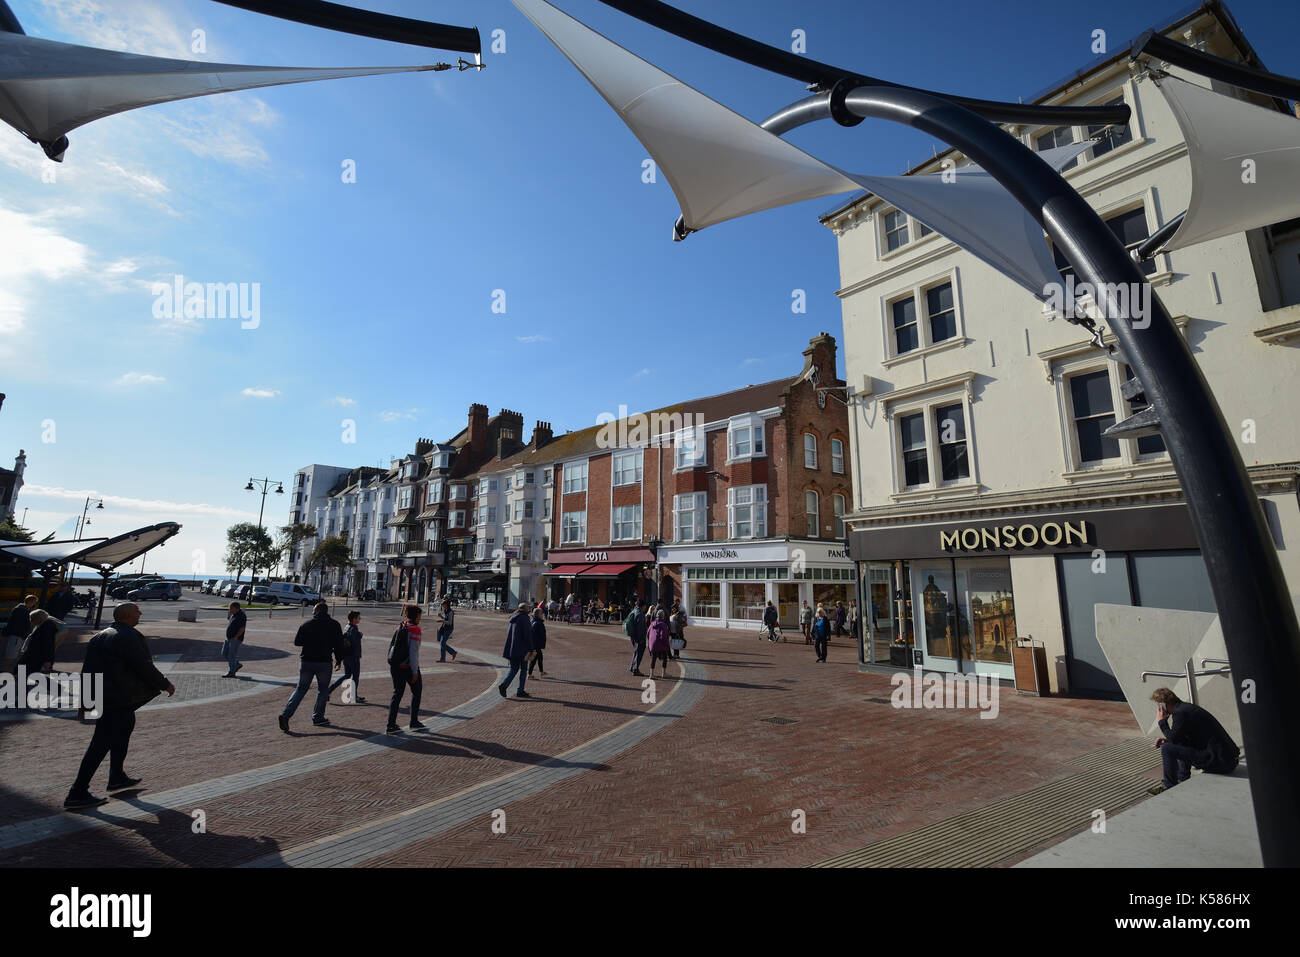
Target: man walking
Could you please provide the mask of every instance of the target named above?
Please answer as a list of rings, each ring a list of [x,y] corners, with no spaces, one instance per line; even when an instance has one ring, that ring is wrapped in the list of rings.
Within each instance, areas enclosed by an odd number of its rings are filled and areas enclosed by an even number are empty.
[[[631,663],[630,673],[636,676],[644,676],[639,670],[646,648],[648,625],[645,613],[645,600],[638,600],[624,622],[624,631],[631,641],[633,648],[633,655]]]
[[[328,726],[329,722],[325,715],[331,671],[331,658],[336,663],[341,661],[345,650],[342,630],[338,622],[330,616],[328,602],[320,601],[314,606],[312,618],[299,627],[293,643],[302,648],[298,684],[278,719],[281,730],[289,734],[289,722],[314,680],[317,687],[317,695],[312,718],[314,726]]]
[[[802,632],[805,638],[805,645],[812,644],[812,637],[811,628],[813,620],[813,614],[812,610],[808,604],[807,600],[803,600],[802,606],[799,619]]]
[[[1189,702],[1183,702],[1169,688],[1161,688],[1152,693],[1151,699],[1157,703],[1157,716],[1163,737],[1157,739],[1156,746],[1161,752],[1163,767],[1163,783],[1149,790],[1154,795],[1190,778],[1191,767],[1195,767],[1208,773],[1229,774],[1237,767],[1240,757],[1240,749],[1213,715],[1207,710]]]
[[[235,677],[238,670],[242,669],[242,664],[238,662],[239,651],[245,636],[247,618],[239,602],[235,601],[228,606],[228,622],[225,641],[223,645],[222,654],[228,665],[228,672],[222,677],[231,678]]]
[[[532,626],[526,604],[521,603],[509,621],[503,656],[510,662],[510,670],[503,682],[497,686],[502,698],[507,697],[507,688],[517,672],[519,676],[516,698],[525,698],[532,697],[524,689],[527,676],[526,661],[529,654],[533,649],[532,636]]]
[[[770,642],[776,642],[777,638],[776,632],[779,621],[779,616],[777,611],[772,602],[768,601],[765,609],[763,613],[762,622],[768,638]]]
[[[114,624],[94,636],[89,642],[82,669],[82,675],[102,674],[103,678],[103,696],[95,729],[75,780],[64,802],[66,810],[102,805],[109,799],[92,795],[89,790],[90,783],[106,755],[110,755],[109,792],[140,785],[141,779],[128,777],[124,764],[135,723],[135,711],[164,691],[171,697],[176,689],[154,665],[144,637],[136,628],[142,614],[135,603],[125,603],[114,608]]]
[[[401,731],[397,723],[397,715],[405,689],[409,686],[411,691],[410,720],[409,729],[422,731],[426,726],[418,720],[422,689],[422,678],[419,668],[419,654],[422,642],[422,632],[419,623],[423,610],[417,605],[411,604],[404,607],[404,619],[393,639],[388,660],[394,687],[394,692],[391,700],[386,731],[392,735]]]

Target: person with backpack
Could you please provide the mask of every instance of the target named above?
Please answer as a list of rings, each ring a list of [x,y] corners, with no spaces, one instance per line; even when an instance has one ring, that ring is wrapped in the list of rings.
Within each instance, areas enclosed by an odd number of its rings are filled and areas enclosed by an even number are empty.
[[[528,676],[532,677],[535,665],[541,678],[548,676],[544,669],[543,657],[546,644],[546,629],[542,607],[540,605],[533,610],[533,618],[531,626],[532,648],[536,655],[528,663]]]
[[[831,632],[831,621],[823,607],[819,605],[817,611],[817,615],[812,628],[814,639],[814,646],[818,662],[826,662],[829,639]]]
[[[390,704],[386,732],[392,734],[401,730],[397,723],[397,715],[405,690],[409,686],[411,690],[410,717],[409,730],[421,730],[426,727],[418,719],[422,690],[422,678],[419,668],[419,655],[422,633],[419,623],[422,611],[418,605],[409,604],[404,607],[404,620],[395,632],[390,642],[388,660],[394,687],[394,692]]]
[[[358,625],[361,615],[359,611],[354,610],[347,613],[348,626],[344,634],[346,648],[345,655],[341,664],[344,673],[330,685],[329,690],[331,694],[337,687],[350,678],[353,682],[352,691],[354,703],[365,703],[366,699],[359,695],[359,686],[362,634],[359,630]],[[339,670],[340,665],[336,665],[335,671]]]
[[[633,655],[631,663],[630,673],[636,676],[643,676],[639,669],[645,653],[648,626],[645,611],[645,600],[638,600],[624,621],[624,632],[631,641],[633,648]]]
[[[328,689],[331,672],[331,657],[336,664],[341,661],[345,651],[343,633],[339,623],[329,615],[329,604],[322,600],[314,606],[313,617],[299,628],[293,643],[302,648],[298,684],[278,719],[280,729],[289,734],[289,722],[314,680],[318,690],[312,720],[314,726],[323,727],[330,725],[324,713],[329,693]]]
[[[647,642],[651,656],[651,668],[650,677],[654,678],[654,670],[657,662],[662,662],[663,678],[667,678],[667,672],[670,649],[669,627],[665,610],[659,610],[656,617],[649,625],[647,629]]]
[[[510,670],[503,682],[498,685],[499,693],[503,698],[507,697],[507,688],[517,672],[519,678],[516,698],[527,698],[532,697],[524,689],[527,676],[526,661],[533,649],[532,635],[533,630],[528,613],[528,605],[521,603],[508,623],[507,634],[502,656],[510,663]]]
[[[454,629],[454,613],[450,601],[444,598],[440,607],[441,614],[438,619],[441,623],[437,633],[440,649],[440,663],[444,663],[449,652],[454,663],[458,653],[448,644]]]
[[[769,600],[763,613],[762,621],[769,641],[775,643],[777,639],[776,630],[778,625],[779,619],[778,613],[772,602]]]

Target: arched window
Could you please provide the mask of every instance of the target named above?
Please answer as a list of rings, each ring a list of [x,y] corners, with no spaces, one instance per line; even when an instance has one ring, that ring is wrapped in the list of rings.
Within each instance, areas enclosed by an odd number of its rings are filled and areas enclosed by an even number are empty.
[[[819,497],[817,491],[809,490],[806,495],[807,536],[811,538],[819,538]]]
[[[831,439],[832,467],[833,472],[837,474],[844,474],[845,470],[843,443],[840,439]]]
[[[833,497],[833,508],[835,520],[835,535],[838,540],[843,540],[845,537],[845,527],[843,519],[846,508],[846,500],[844,494],[836,493]]]
[[[804,433],[804,445],[805,467],[812,469],[818,468],[817,459],[817,443],[816,436],[811,433]]]

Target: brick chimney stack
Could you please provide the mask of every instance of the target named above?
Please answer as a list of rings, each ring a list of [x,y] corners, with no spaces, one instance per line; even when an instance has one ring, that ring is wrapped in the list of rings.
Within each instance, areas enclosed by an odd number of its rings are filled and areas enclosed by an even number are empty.
[[[476,457],[482,454],[486,448],[487,438],[488,408],[484,404],[474,403],[469,407],[468,420],[468,447],[472,455]]]
[[[823,332],[809,340],[809,347],[804,350],[805,363],[802,371],[806,373],[814,364],[818,368],[819,382],[824,386],[836,381],[837,346],[836,341],[830,334]]]
[[[531,443],[535,449],[539,449],[553,440],[553,431],[550,422],[536,421]]]
[[[524,444],[522,437],[523,417],[521,413],[506,409],[500,409],[498,416],[498,434],[497,457],[503,459],[513,454],[523,448]]]
[[[415,453],[418,457],[424,455],[432,451],[434,445],[433,441],[426,438],[418,438],[415,448]]]

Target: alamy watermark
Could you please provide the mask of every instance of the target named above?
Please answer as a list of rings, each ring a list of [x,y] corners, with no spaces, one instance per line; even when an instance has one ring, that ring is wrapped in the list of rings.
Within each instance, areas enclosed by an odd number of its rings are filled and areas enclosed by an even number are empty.
[[[981,719],[995,719],[999,712],[1000,681],[991,674],[942,675],[935,673],[925,674],[923,668],[915,667],[913,674],[899,673],[892,676],[891,705],[897,709],[979,709]]]
[[[1110,283],[1094,284],[1086,282],[1076,283],[1074,274],[1068,274],[1063,282],[1044,284],[1043,294],[1046,304],[1058,314],[1068,319],[1080,315],[1079,299],[1090,298],[1097,309],[1102,319],[1113,320],[1117,319],[1130,320],[1133,329],[1149,328],[1151,320],[1151,288],[1149,283]]]
[[[182,274],[174,274],[171,283],[157,282],[152,284],[153,304],[153,317],[160,319],[215,319],[238,318],[242,329],[256,329],[260,324],[260,283],[254,282],[205,283],[186,281]]]
[[[104,690],[104,675],[96,673],[71,674],[38,672],[29,675],[25,665],[19,665],[14,673],[0,674],[0,710],[85,710],[88,714],[99,712]]]
[[[645,448],[671,437],[683,446],[703,452],[705,445],[705,420],[702,414],[674,412],[628,413],[627,405],[619,405],[618,413],[602,412],[596,417],[596,424],[601,427],[597,435],[597,447],[603,449],[628,449]]]

